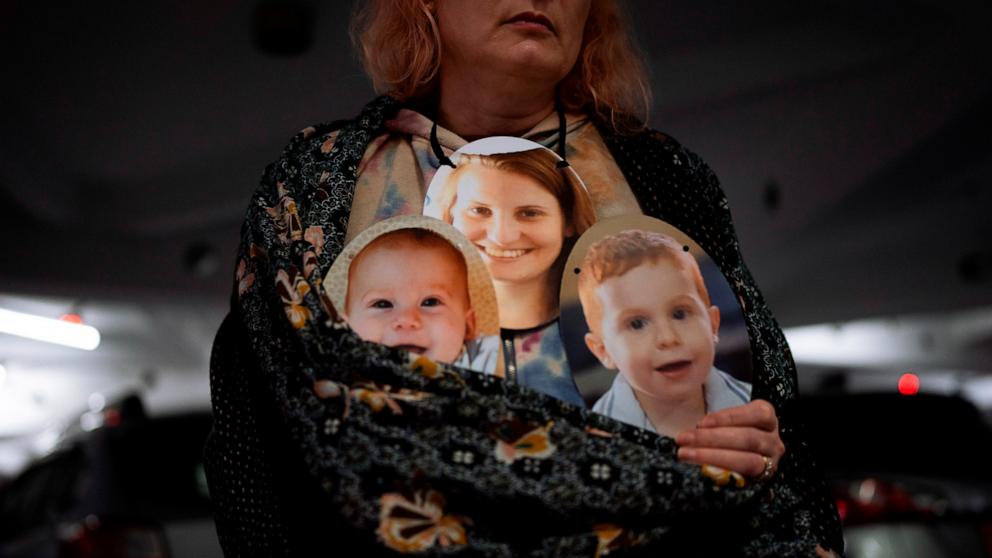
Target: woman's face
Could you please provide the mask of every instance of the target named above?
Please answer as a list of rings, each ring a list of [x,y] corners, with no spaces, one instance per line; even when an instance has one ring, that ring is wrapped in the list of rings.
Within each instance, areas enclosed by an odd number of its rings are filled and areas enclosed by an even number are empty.
[[[457,175],[457,198],[451,210],[453,226],[464,234],[477,247],[494,281],[525,282],[545,277],[560,253],[564,237],[573,234],[567,225],[557,198],[536,180],[528,176],[475,165]]]
[[[437,16],[442,45],[442,71],[472,70],[481,67],[508,75],[536,76],[557,81],[567,75],[575,63],[581,47],[583,32],[592,0],[437,0]]]

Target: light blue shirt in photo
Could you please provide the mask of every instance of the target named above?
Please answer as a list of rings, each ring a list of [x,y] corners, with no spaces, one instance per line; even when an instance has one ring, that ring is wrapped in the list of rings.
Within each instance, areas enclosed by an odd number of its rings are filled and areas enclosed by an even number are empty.
[[[634,395],[633,389],[621,373],[617,373],[610,389],[597,400],[593,407],[593,411],[623,422],[654,432],[656,431]],[[706,412],[708,413],[748,403],[751,396],[751,384],[741,381],[713,366],[704,385],[704,393]]]

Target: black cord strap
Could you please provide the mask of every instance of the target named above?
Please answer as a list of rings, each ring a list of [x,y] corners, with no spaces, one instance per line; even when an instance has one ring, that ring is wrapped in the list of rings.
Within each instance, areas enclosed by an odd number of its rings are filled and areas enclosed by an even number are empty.
[[[440,165],[446,165],[456,169],[456,165],[452,162],[448,156],[444,154],[437,137],[437,122],[435,120],[432,126],[430,134],[430,143],[433,151],[438,160]]]
[[[556,98],[556,111],[558,115],[559,125],[559,134],[557,146],[557,151],[562,160],[557,162],[557,168],[565,168],[570,166],[566,158],[566,119],[564,111]]]
[[[565,168],[570,166],[566,158],[566,119],[564,111],[557,101],[555,106],[558,116],[559,126],[557,148],[557,152],[561,159],[556,164],[558,168]],[[440,165],[446,165],[452,168],[456,168],[456,166],[446,154],[445,156],[437,136],[437,122],[434,120],[430,134],[430,144],[433,152],[438,160]]]

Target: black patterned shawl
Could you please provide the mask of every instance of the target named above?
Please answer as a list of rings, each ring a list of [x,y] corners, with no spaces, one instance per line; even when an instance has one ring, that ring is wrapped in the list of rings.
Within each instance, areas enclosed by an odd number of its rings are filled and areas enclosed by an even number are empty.
[[[787,452],[771,482],[739,486],[731,479],[703,474],[701,468],[676,461],[674,440],[641,430],[494,377],[443,365],[360,339],[335,323],[320,282],[343,245],[359,163],[368,144],[399,105],[385,96],[370,103],[354,121],[308,128],[293,138],[280,159],[268,167],[252,199],[243,227],[232,308],[217,334],[211,362],[211,384],[215,423],[205,452],[209,484],[215,505],[218,531],[226,556],[371,556],[399,552],[467,556],[736,556],[810,556],[816,544],[842,549],[836,512],[793,416],[796,388],[795,367],[783,336],[742,261],[727,202],[715,176],[699,158],[665,135],[653,131],[624,137],[601,133],[646,214],[668,221],[694,238],[720,267],[741,300],[754,355],[754,397],[770,400],[778,411]],[[335,142],[326,141],[331,130],[341,130]]]

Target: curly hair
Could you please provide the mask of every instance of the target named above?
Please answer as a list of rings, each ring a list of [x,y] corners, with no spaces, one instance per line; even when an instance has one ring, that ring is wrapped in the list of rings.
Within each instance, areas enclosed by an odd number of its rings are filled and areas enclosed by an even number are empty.
[[[581,51],[574,67],[558,85],[559,101],[566,110],[590,113],[619,133],[638,131],[644,128],[651,102],[651,96],[645,63],[627,33],[627,25],[616,0],[593,0],[584,30]],[[357,3],[351,24],[351,35],[364,68],[377,91],[406,102],[424,103],[437,93],[441,45],[439,29],[430,4],[424,0],[368,0]]]
[[[712,303],[698,264],[693,256],[687,253],[683,247],[671,237],[661,233],[634,229],[622,231],[599,240],[589,247],[583,259],[578,280],[578,293],[586,322],[592,332],[599,334],[602,315],[602,307],[594,290],[607,279],[621,276],[636,267],[647,264],[655,264],[663,259],[670,262],[686,273],[694,285],[701,301],[708,308]]]

